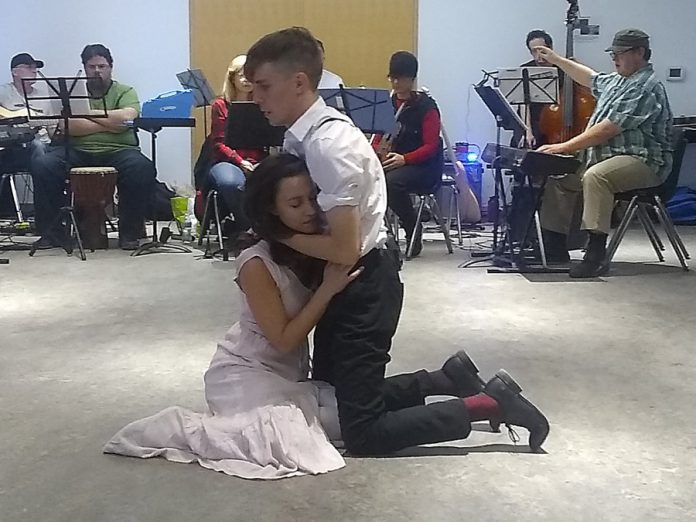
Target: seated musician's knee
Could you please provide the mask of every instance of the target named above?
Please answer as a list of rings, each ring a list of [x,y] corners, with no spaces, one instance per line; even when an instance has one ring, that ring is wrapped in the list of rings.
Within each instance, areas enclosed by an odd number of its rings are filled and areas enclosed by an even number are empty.
[[[607,173],[605,170],[591,167],[584,173],[582,180],[583,190],[586,198],[587,196],[587,188],[595,188],[607,184]]]
[[[246,178],[242,170],[237,166],[227,162],[221,162],[212,166],[210,170],[209,176],[215,187],[219,189],[235,189],[242,190],[244,187]]]
[[[30,171],[33,178],[40,181],[45,180],[58,179],[63,180],[66,176],[65,166],[59,154],[49,149],[48,151],[40,154],[32,155],[30,161]]]
[[[142,173],[144,177],[149,177],[154,178],[156,174],[155,168],[153,162],[138,150],[137,154],[133,155],[134,168]]]
[[[396,195],[399,196],[404,197],[410,193],[418,191],[418,184],[414,183],[412,179],[405,175],[406,171],[401,169],[396,169],[386,173],[385,178],[387,190],[387,195],[388,197]]]
[[[137,152],[129,157],[127,163],[123,165],[119,165],[117,169],[119,173],[119,184],[125,184],[129,186],[139,187],[151,185],[156,177],[156,172],[153,163],[141,153]]]
[[[46,144],[36,137],[31,143],[29,148],[30,158],[30,162],[32,163],[39,160],[41,158],[46,154],[48,148]]]
[[[402,188],[403,184],[403,180],[402,180],[400,175],[399,169],[394,169],[396,170],[389,171],[385,173],[385,181],[388,189],[396,188],[397,189]]]

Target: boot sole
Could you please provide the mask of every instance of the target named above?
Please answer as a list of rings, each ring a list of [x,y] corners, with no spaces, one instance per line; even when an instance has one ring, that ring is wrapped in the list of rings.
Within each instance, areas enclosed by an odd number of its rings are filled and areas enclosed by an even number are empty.
[[[590,279],[605,276],[609,274],[610,268],[610,264],[602,263],[595,273],[591,274],[587,274],[574,275],[571,268],[571,272],[569,272],[569,277],[573,279]]]
[[[520,394],[522,392],[522,388],[520,386],[511,376],[506,370],[501,369],[494,375],[498,378],[512,391],[516,394]]]
[[[479,369],[473,361],[464,350],[459,350],[455,355],[457,361],[461,363],[463,367],[471,373],[477,375],[479,374]]]
[[[483,391],[485,383],[479,374],[479,369],[465,351],[460,350],[448,359],[443,365],[441,370],[453,383],[460,383],[463,377],[470,384],[466,385],[462,384],[458,385],[459,390],[456,395],[463,397],[474,395]]]
[[[443,367],[443,371],[447,374],[449,373],[445,369],[448,362],[451,367],[456,366],[458,370],[468,373],[476,378],[480,384],[482,390],[485,385],[485,383],[479,375],[479,369],[473,361],[464,350],[460,350],[455,355],[451,357]]]

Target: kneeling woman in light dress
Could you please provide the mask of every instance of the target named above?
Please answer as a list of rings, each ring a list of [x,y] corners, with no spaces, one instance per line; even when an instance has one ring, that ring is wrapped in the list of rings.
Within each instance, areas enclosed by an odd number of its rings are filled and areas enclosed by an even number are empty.
[[[323,473],[344,467],[344,460],[329,440],[340,439],[334,393],[328,385],[307,379],[309,368],[307,336],[320,318],[332,297],[361,272],[308,258],[271,239],[284,237],[292,233],[321,233],[321,222],[314,186],[302,161],[284,153],[263,161],[248,181],[244,204],[255,217],[255,232],[272,241],[258,240],[243,250],[237,260],[237,281],[243,293],[240,321],[230,328],[217,350],[205,375],[205,393],[209,411],[203,414],[176,407],[169,408],[153,416],[131,423],[115,435],[104,448],[104,452],[145,458],[159,456],[175,462],[197,462],[204,467],[245,478],[272,479],[298,475]]]

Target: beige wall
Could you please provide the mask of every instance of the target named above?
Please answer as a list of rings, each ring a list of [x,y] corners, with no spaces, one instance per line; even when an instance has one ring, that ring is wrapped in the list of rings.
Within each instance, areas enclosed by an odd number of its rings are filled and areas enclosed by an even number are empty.
[[[260,37],[272,31],[295,25],[305,26],[324,42],[326,50],[326,68],[341,76],[349,86],[387,87],[386,75],[389,56],[396,50],[415,50],[417,34],[417,0],[190,0],[191,67],[202,69],[216,92],[220,89],[229,62],[238,54],[243,54]],[[193,158],[197,156],[203,132],[193,132]],[[196,110],[198,130],[202,125],[202,111]]]

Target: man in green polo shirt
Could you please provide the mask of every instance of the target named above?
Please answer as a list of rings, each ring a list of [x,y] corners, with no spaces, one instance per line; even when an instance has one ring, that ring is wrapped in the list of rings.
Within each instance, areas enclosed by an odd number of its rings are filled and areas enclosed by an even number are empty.
[[[142,234],[146,210],[154,187],[155,169],[151,161],[140,152],[136,132],[126,124],[139,115],[140,105],[136,91],[131,87],[112,79],[113,59],[109,49],[99,43],[85,46],[81,57],[88,78],[88,92],[96,98],[89,103],[95,114],[103,114],[103,109],[107,109],[108,118],[71,118],[69,126],[71,149],[69,167],[90,166],[112,166],[118,171],[119,222],[119,243],[121,248],[131,250],[138,247],[138,241]],[[48,246],[61,244],[60,231],[51,229],[61,206],[65,204],[64,183],[67,170],[64,147],[59,142],[42,157],[32,162],[32,175],[34,184],[37,230]]]
[[[672,169],[672,114],[664,86],[657,78],[649,61],[651,54],[649,36],[639,29],[628,29],[617,32],[608,50],[616,69],[614,73],[598,73],[586,66],[562,57],[544,46],[535,48],[545,60],[558,66],[576,82],[591,88],[598,102],[585,132],[565,142],[541,147],[539,151],[557,154],[574,154],[581,151],[587,167],[584,172],[550,179],[543,197],[541,220],[546,242],[552,252],[564,249],[577,197],[581,190],[584,197],[583,228],[589,232],[589,242],[583,261],[571,269],[570,276],[576,278],[595,277],[605,270],[604,260],[615,193],[657,186],[665,181]]]

